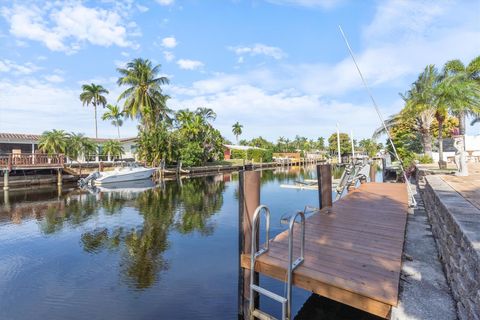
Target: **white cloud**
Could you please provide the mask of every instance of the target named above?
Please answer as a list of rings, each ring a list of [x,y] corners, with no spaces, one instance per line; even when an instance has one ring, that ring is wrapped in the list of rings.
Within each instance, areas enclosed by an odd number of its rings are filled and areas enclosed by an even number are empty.
[[[156,0],[157,3],[163,6],[167,6],[172,5],[174,4],[175,0]]]
[[[340,3],[345,2],[342,0],[265,0],[268,2],[273,4],[282,5],[298,6],[310,8],[327,8],[325,9],[331,8],[339,4]]]
[[[44,78],[49,82],[55,83],[59,83],[64,82],[64,78],[58,75],[54,74],[52,75],[46,75]]]
[[[187,70],[195,70],[200,68],[204,66],[204,63],[200,61],[195,60],[183,59],[179,59],[177,62],[178,66],[182,69]]]
[[[128,39],[127,30],[127,26],[120,15],[114,11],[87,7],[79,3],[73,3],[67,2],[54,5],[46,5],[41,8],[34,5],[26,6],[14,6],[10,8],[3,7],[1,12],[10,25],[10,33],[18,38],[39,41],[52,51],[58,51],[73,52],[78,51],[83,43],[88,43],[101,46],[110,46],[115,45],[121,47],[135,46]]]
[[[335,124],[338,120],[338,114],[348,114],[348,117],[343,117],[340,125],[344,128],[354,128],[357,136],[369,136],[372,128],[379,124],[375,117],[375,111],[367,105],[356,105],[346,102],[329,99],[323,99],[317,95],[301,93],[292,89],[287,89],[270,92],[253,85],[243,84],[236,84],[231,86],[217,87],[218,91],[198,95],[198,90],[190,88],[192,96],[181,98],[177,95],[170,103],[170,107],[181,108],[196,106],[203,106],[211,108],[216,111],[217,115],[215,126],[232,139],[231,133],[231,125],[237,121],[244,124],[248,124],[248,129],[244,133],[244,138],[250,138],[261,135],[273,141],[281,135],[291,137],[297,134],[313,137],[323,136],[328,137],[335,129]],[[204,83],[196,86],[203,87]],[[358,119],[363,119],[359,124]]]
[[[176,47],[178,44],[175,37],[171,36],[169,37],[167,37],[163,38],[161,44],[163,47],[171,49]]]
[[[28,62],[24,64],[19,64],[7,59],[3,60],[0,59],[0,72],[11,73],[15,75],[28,75],[33,73],[41,69],[41,68],[32,63]]]
[[[173,61],[175,59],[175,55],[172,52],[168,51],[164,51],[163,54],[166,61],[169,62]]]
[[[260,55],[264,55],[278,60],[286,57],[286,53],[278,47],[269,46],[264,44],[257,43],[251,46],[242,46],[228,47],[228,49],[234,52],[238,55],[243,55],[247,54],[253,56]]]
[[[91,137],[94,137],[93,108],[84,107],[78,97],[79,93],[79,87],[72,88],[64,87],[57,83],[28,79],[12,81],[0,79],[0,123],[1,130],[5,132],[28,133],[39,134],[46,130],[57,129],[63,129],[69,132],[82,132]],[[115,138],[117,134],[115,128],[107,121],[101,121],[100,116],[103,112],[100,108],[98,122],[100,136]],[[123,137],[136,135],[136,122],[127,120],[121,130]],[[108,96],[107,100],[115,103],[121,88],[115,87]]]

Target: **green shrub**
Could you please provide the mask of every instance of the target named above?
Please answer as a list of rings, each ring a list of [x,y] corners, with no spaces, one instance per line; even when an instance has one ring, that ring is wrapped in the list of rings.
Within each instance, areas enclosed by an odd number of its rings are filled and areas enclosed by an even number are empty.
[[[418,163],[424,164],[428,164],[433,163],[433,161],[432,157],[431,157],[427,155],[417,155],[416,159],[420,162]]]
[[[251,149],[249,150],[231,150],[231,158],[234,159],[241,159],[252,160],[252,158],[254,162],[271,162],[272,160],[272,151],[270,150],[255,149]]]

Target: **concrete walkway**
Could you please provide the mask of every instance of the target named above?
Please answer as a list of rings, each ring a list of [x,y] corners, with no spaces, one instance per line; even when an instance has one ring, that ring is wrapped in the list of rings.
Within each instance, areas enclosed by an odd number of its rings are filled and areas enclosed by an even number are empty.
[[[441,264],[428,219],[425,210],[422,199],[418,193],[414,196],[418,204],[416,209],[411,209],[408,219],[407,224],[406,240],[404,246],[404,254],[400,287],[400,292],[399,303],[397,307],[392,309],[392,314],[391,319],[398,320],[402,320],[406,319],[413,320],[441,319],[444,320],[457,319],[455,305]],[[414,192],[416,192],[416,188],[413,184]]]

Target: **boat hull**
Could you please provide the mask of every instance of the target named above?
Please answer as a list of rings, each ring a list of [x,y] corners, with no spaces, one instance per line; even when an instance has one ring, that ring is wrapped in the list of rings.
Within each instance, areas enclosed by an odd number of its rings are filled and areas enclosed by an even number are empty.
[[[143,169],[141,170],[134,170],[127,172],[117,172],[102,176],[95,180],[94,184],[97,185],[111,184],[113,183],[133,181],[140,180],[149,179],[155,171],[155,169]]]

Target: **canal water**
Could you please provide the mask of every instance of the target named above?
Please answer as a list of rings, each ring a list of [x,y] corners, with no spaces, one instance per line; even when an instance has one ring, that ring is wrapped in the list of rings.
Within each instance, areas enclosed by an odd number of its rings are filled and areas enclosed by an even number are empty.
[[[157,186],[144,182],[86,191],[73,188],[54,189],[48,188],[0,193],[0,319],[237,319],[238,307],[238,173],[169,181]],[[315,178],[314,168],[292,168],[262,171],[261,202],[271,208],[272,216],[271,231],[273,236],[286,229],[280,219],[302,209],[305,205],[318,206],[317,190],[286,189],[279,186],[299,180]],[[368,315],[294,287],[292,310],[297,319],[375,319]],[[261,285],[283,295],[284,283],[261,276]],[[280,317],[280,305],[265,298],[260,301],[263,310]]]

